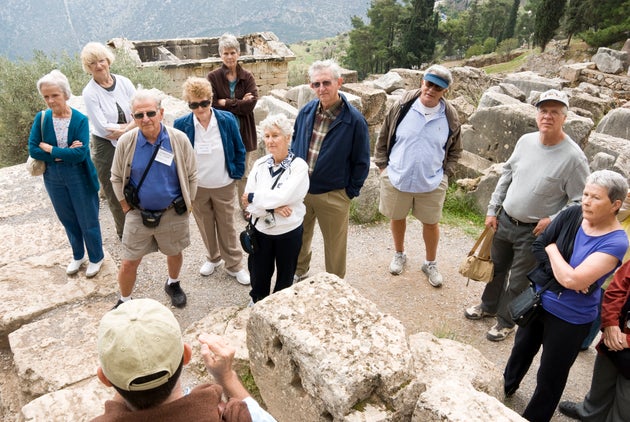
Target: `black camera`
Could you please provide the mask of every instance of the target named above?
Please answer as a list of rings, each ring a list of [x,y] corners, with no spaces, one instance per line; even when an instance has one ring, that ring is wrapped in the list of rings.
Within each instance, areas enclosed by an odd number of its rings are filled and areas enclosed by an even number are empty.
[[[152,228],[156,227],[159,225],[162,214],[163,213],[159,211],[141,210],[141,215],[143,224],[145,227]]]
[[[128,205],[133,208],[137,208],[139,205],[138,189],[130,182],[124,187],[123,191],[125,199]]]
[[[185,201],[182,196],[180,196],[173,201],[173,207],[175,211],[178,215],[182,215],[183,214],[187,211],[187,207]]]

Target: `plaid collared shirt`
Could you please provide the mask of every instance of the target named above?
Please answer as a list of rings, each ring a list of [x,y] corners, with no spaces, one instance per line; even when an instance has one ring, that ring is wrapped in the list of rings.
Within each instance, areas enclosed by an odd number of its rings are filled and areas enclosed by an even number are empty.
[[[342,100],[340,99],[327,110],[323,110],[321,103],[315,116],[315,120],[311,139],[306,160],[309,167],[309,175],[312,174],[319,155],[320,150],[332,122],[338,117],[342,110]]]

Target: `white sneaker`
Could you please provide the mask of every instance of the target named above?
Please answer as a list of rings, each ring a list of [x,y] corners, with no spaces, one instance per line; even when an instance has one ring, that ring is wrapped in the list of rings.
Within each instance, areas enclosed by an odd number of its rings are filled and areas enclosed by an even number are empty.
[[[91,278],[97,275],[100,270],[104,260],[100,260],[99,262],[95,263],[90,262],[88,265],[86,272],[86,276],[87,278]]]
[[[439,287],[442,285],[443,279],[442,275],[439,272],[435,263],[426,264],[426,263],[421,266],[422,271],[428,278],[429,283],[434,287]]]
[[[249,285],[250,283],[250,277],[246,270],[242,268],[242,270],[235,272],[234,272],[227,270],[226,271],[229,275],[235,277],[238,282],[239,283],[243,285]]]
[[[72,275],[77,273],[82,265],[86,262],[88,261],[88,257],[84,256],[82,259],[78,260],[72,260],[68,266],[67,265],[66,274],[68,275]]]
[[[200,274],[203,276],[208,276],[212,274],[215,270],[217,268],[223,265],[224,261],[222,259],[217,262],[218,263],[213,263],[209,261],[205,262],[200,269]]]
[[[406,254],[403,252],[396,252],[390,264],[389,270],[391,274],[396,275],[397,275],[401,274],[406,263]]]

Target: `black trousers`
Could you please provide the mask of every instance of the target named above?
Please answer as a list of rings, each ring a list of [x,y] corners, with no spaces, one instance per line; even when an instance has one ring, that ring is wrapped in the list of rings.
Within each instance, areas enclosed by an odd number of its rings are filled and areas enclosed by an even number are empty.
[[[298,256],[302,245],[303,226],[301,225],[292,231],[279,235],[267,235],[256,230],[256,236],[259,248],[256,253],[248,256],[248,268],[250,273],[251,285],[250,295],[254,303],[270,295],[271,281],[275,266],[276,272],[276,280],[273,293],[291,286],[296,269]]]
[[[541,346],[542,352],[538,371],[536,388],[523,414],[524,418],[532,422],[548,422],[553,415],[556,407],[560,400],[565,387],[570,369],[579,353],[580,347],[590,328],[591,323],[577,325],[569,323],[549,313],[543,309],[538,317],[525,327],[519,327],[516,332],[514,344],[504,372],[504,387],[506,392],[514,392],[519,386]]]

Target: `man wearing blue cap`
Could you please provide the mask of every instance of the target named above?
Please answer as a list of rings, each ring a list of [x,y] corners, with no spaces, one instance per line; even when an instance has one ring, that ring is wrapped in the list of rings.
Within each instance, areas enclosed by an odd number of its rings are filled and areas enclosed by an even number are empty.
[[[448,177],[452,175],[462,150],[460,131],[461,127],[456,110],[443,98],[452,82],[451,72],[442,65],[433,65],[425,71],[420,89],[406,92],[398,102],[391,107],[382,126],[375,148],[375,163],[381,171],[381,181],[379,211],[391,220],[390,224],[395,250],[395,254],[390,264],[390,273],[397,275],[401,274],[406,263],[406,255],[404,251],[404,240],[406,229],[406,218],[410,211],[422,224],[425,247],[425,259],[421,269],[432,286],[441,287],[443,279],[437,268],[437,251],[439,239],[439,223],[448,185]]]

